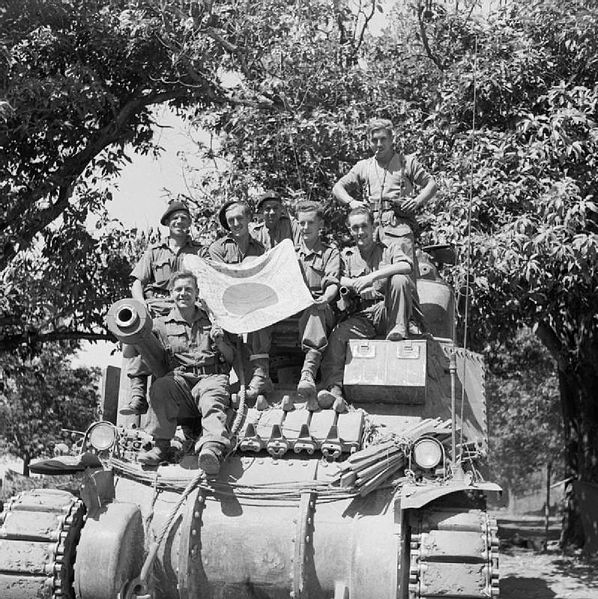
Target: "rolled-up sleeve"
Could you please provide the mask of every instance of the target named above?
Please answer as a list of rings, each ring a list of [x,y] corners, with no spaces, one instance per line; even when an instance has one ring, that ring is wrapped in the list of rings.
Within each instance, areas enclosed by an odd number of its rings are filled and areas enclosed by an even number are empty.
[[[329,286],[334,284],[339,285],[340,283],[341,269],[341,256],[339,250],[335,247],[331,247],[326,250],[324,257],[324,275],[321,282],[321,288],[323,292]]]
[[[146,284],[152,280],[152,271],[151,267],[152,261],[152,253],[150,248],[144,252],[142,256],[135,266],[130,275],[131,278],[140,280],[142,284]]]

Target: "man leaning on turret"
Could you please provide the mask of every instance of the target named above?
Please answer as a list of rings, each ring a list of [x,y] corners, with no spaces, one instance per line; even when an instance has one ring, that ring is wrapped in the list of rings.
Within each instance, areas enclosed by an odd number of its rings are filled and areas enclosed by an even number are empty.
[[[413,276],[417,278],[417,264],[414,246],[414,236],[417,230],[416,218],[425,204],[434,196],[437,190],[437,185],[434,179],[424,168],[414,155],[405,155],[394,135],[393,124],[389,119],[371,119],[367,128],[367,137],[373,154],[371,158],[361,160],[354,165],[350,172],[341,178],[334,186],[332,192],[337,200],[351,208],[364,207],[371,211],[377,230],[377,237],[390,243],[397,243],[408,257],[412,260],[414,267]]]
[[[169,313],[156,319],[153,324],[153,332],[167,349],[169,373],[153,381],[149,394],[149,407],[145,429],[153,438],[155,447],[138,455],[138,462],[148,465],[156,465],[171,458],[170,443],[175,434],[178,418],[185,416],[201,416],[202,435],[196,445],[199,456],[199,466],[208,474],[217,474],[226,451],[230,446],[226,409],[230,405],[229,373],[234,360],[234,348],[227,334],[219,327],[212,323],[207,313],[198,306],[198,286],[196,277],[190,272],[180,271],[170,278],[170,297],[174,305]]]

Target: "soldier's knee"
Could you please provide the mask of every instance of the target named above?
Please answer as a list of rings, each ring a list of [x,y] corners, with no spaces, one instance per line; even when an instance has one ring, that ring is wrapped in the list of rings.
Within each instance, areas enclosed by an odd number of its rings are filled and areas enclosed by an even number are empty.
[[[157,379],[153,382],[151,386],[149,391],[150,401],[157,399],[171,396],[176,386],[174,378],[170,376],[165,376]]]

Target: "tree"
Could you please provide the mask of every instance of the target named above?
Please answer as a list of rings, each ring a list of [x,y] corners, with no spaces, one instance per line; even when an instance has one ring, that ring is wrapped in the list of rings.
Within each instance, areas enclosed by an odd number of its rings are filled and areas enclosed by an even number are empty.
[[[4,356],[0,371],[0,443],[10,452],[23,459],[23,474],[28,475],[30,461],[34,458],[51,455],[54,443],[62,439],[62,428],[84,431],[96,416],[99,396],[97,385],[99,373],[97,369],[70,368],[71,353],[68,348],[55,344],[46,344],[37,357],[22,357],[14,354]]]
[[[416,151],[441,182],[443,190],[429,208],[434,227],[423,231],[422,242],[453,243],[459,250],[459,264],[447,273],[460,293],[460,311],[468,317],[459,334],[470,348],[485,351],[490,339],[500,343],[514,338],[521,324],[533,327],[558,364],[568,474],[583,481],[598,481],[598,404],[594,399],[598,373],[598,288],[596,214],[598,130],[596,126],[598,50],[598,13],[592,2],[566,1],[528,4],[514,1],[489,18],[474,17],[468,12],[447,12],[436,6],[426,16],[417,2],[412,13],[396,13],[394,28],[383,36],[364,38],[354,61],[343,61],[331,8],[325,16],[290,31],[284,51],[272,55],[273,84],[284,103],[283,109],[271,110],[229,106],[207,113],[201,124],[222,135],[222,155],[233,164],[229,177],[238,179],[239,191],[264,186],[304,193],[327,202],[341,226],[342,214],[327,198],[333,182],[363,153],[363,126],[370,115],[388,116],[398,123],[398,136],[408,151]],[[570,503],[564,541],[583,542],[576,532],[576,506]]]
[[[152,107],[165,102],[178,111],[190,107],[199,112],[216,103],[274,104],[256,87],[264,73],[260,65],[260,47],[250,46],[253,29],[263,29],[261,14],[250,2],[216,3],[187,0],[160,2],[153,0],[13,0],[0,6],[0,262],[0,275],[7,293],[0,303],[0,350],[26,344],[32,346],[44,340],[106,338],[101,319],[109,302],[127,288],[129,236],[106,218],[104,207],[110,196],[110,188],[131,151],[146,153],[161,150],[152,140],[156,125]],[[222,72],[235,72],[244,78],[243,91],[232,90],[223,83]],[[91,234],[89,220],[98,219],[101,225]]]
[[[507,485],[514,493],[522,493],[529,489],[535,475],[549,464],[554,477],[562,477],[564,465],[564,450],[563,427],[559,401],[558,382],[553,359],[530,329],[521,329],[515,337],[501,344],[495,344],[487,354],[487,358],[492,368],[487,380],[488,416],[490,444],[489,459],[491,472]]]

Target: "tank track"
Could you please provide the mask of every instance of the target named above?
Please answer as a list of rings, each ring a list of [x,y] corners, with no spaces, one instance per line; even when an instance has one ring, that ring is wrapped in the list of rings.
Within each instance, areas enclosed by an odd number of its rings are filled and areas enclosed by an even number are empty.
[[[497,527],[496,521],[483,510],[475,510],[441,509],[437,508],[418,511],[410,517],[410,561],[408,595],[409,599],[454,598],[485,599],[499,596],[498,546]]]
[[[22,492],[9,500],[0,514],[0,596],[4,599],[72,599],[74,595],[73,586],[73,568],[75,552],[83,522],[85,509],[82,501],[69,492],[51,489],[38,489]]]

